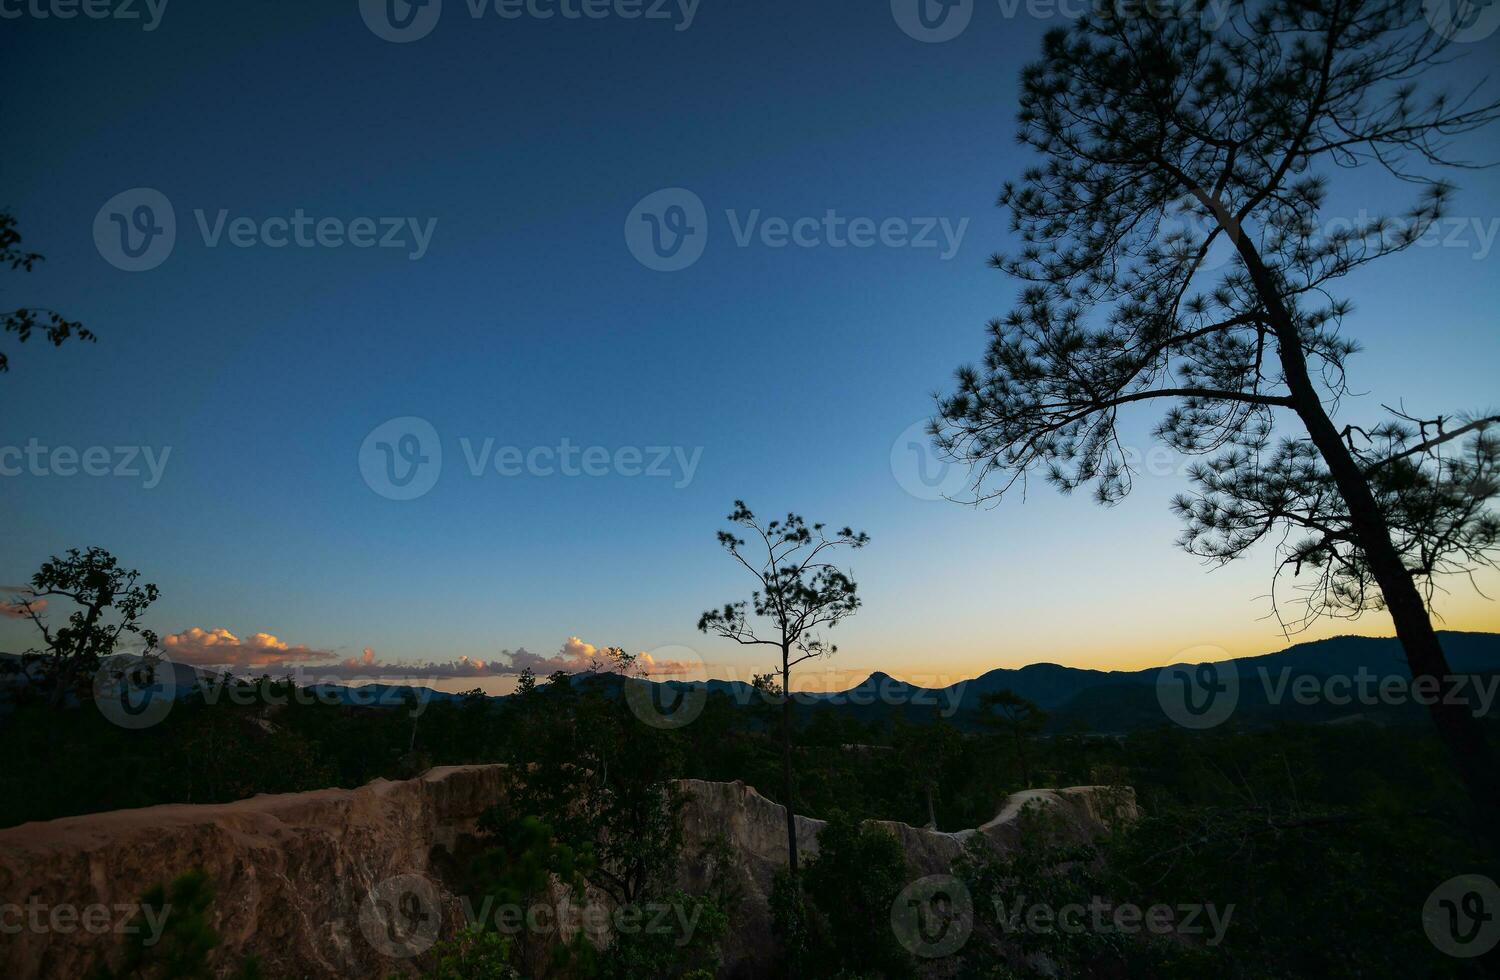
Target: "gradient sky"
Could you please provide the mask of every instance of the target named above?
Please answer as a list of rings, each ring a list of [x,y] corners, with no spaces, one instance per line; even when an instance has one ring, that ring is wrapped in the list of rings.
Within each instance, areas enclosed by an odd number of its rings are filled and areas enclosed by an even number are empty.
[[[734,501],[868,530],[873,543],[850,561],[866,605],[834,634],[837,670],[860,676],[875,668],[928,683],[1041,660],[1096,667],[1143,667],[1206,644],[1244,655],[1287,645],[1269,613],[1270,551],[1212,573],[1173,546],[1180,466],[1142,475],[1132,498],[1109,510],[1035,483],[1030,496],[983,510],[916,496],[905,430],[926,418],[955,366],[982,355],[985,319],[1006,311],[1016,287],[984,262],[1013,243],[994,195],[1030,161],[1013,142],[1018,71],[1058,19],[979,1],[966,31],[946,43],[919,43],[900,29],[888,4],[699,3],[691,21],[504,18],[449,0],[430,36],[402,45],[377,37],[351,0],[325,4],[169,4],[152,31],[133,21],[23,17],[0,21],[7,71],[3,204],[47,261],[32,274],[0,272],[6,303],[55,306],[99,333],[96,346],[6,345],[13,369],[0,379],[0,445],[171,447],[162,477],[1,476],[0,583],[21,583],[49,554],[101,544],[162,588],[148,623],[161,634],[220,629],[350,658],[371,647],[377,661],[491,659],[503,648],[553,655],[569,637],[642,651],[687,644],[721,677],[768,665],[694,631],[698,613],[748,591],[713,539]],[[1418,248],[1346,283],[1357,306],[1345,329],[1364,344],[1343,419],[1369,418],[1383,400],[1423,414],[1497,408],[1500,170],[1465,172],[1442,246]],[[230,217],[405,218],[435,224],[427,253],[414,262],[406,249],[210,247],[198,231],[196,210]],[[470,475],[460,439],[503,446],[702,447],[694,478]],[[769,218],[943,219],[964,234],[951,258],[941,248],[736,245],[727,210]],[[649,193],[686,187],[705,202],[709,232],[701,260],[676,273],[646,269],[625,245],[626,216]],[[141,186],[162,192],[176,211],[177,245],[160,267],[134,274],[111,266],[94,242],[95,217],[113,196]],[[445,454],[437,485],[414,501],[386,500],[361,476],[360,446],[388,418],[427,419]],[[1329,215],[1402,209],[1409,190],[1376,174],[1341,175]],[[1460,582],[1438,608],[1453,629],[1500,629],[1500,608]],[[1467,79],[1498,63],[1500,37],[1461,46]],[[1383,615],[1311,632],[1390,633]],[[1500,159],[1500,130],[1467,143],[1468,156]],[[0,650],[29,645],[23,623],[0,620]],[[1146,408],[1130,424],[1142,452],[1154,414]],[[1500,597],[1500,575],[1480,582]]]

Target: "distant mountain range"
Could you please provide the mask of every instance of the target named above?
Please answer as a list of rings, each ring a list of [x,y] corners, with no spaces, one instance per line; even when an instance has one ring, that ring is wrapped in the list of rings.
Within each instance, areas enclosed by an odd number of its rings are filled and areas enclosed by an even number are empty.
[[[897,716],[916,724],[941,716],[962,728],[977,727],[983,695],[1009,689],[1049,714],[1048,730],[1117,733],[1169,724],[1157,688],[1162,673],[1173,665],[1130,671],[1104,671],[1038,663],[1019,668],[997,668],[972,679],[937,689],[916,686],[877,671],[847,691],[793,695],[803,722],[825,711],[864,722],[886,722]],[[1424,720],[1425,709],[1408,698],[1328,697],[1322,692],[1345,693],[1351,680],[1363,678],[1365,692],[1377,692],[1383,680],[1398,690],[1411,677],[1399,642],[1393,638],[1343,636],[1295,645],[1280,652],[1220,662],[1214,676],[1234,675],[1239,680],[1233,722],[1245,727],[1282,721],[1335,722],[1360,718],[1386,724]],[[1476,675],[1483,682],[1471,688],[1476,694],[1500,688],[1500,662],[1500,633],[1441,631],[1441,641],[1454,673]],[[407,685],[377,683],[357,686],[321,685],[313,689],[322,699],[350,705],[399,706],[409,692],[424,701],[455,699],[456,694]],[[752,686],[740,681],[712,680],[701,682],[668,680],[646,682],[671,691],[701,687],[747,706],[756,699]],[[187,696],[212,674],[174,663],[177,697]],[[613,674],[579,675],[578,682],[597,684],[617,694],[625,679]],[[1293,697],[1298,686],[1312,697]]]
[[[963,729],[977,726],[983,695],[1009,689],[1049,714],[1048,730],[1116,733],[1169,724],[1157,691],[1161,674],[1173,664],[1133,671],[1104,671],[1038,663],[1019,668],[997,668],[970,680],[938,689],[921,688],[877,671],[848,691],[795,696],[805,714],[828,710],[866,722],[898,715],[915,724],[941,714]],[[1238,725],[1268,724],[1278,721],[1331,722],[1362,717],[1381,724],[1425,720],[1425,707],[1401,696],[1411,675],[1398,639],[1342,636],[1295,645],[1280,652],[1219,662],[1216,672],[1234,675],[1239,680],[1233,720]],[[1500,671],[1500,633],[1440,631],[1441,641],[1453,672],[1483,677]],[[708,681],[709,691],[722,691],[741,703],[750,702],[749,686],[739,682]],[[1383,680],[1398,694],[1392,698],[1359,698],[1351,682],[1361,683],[1365,692],[1378,696]],[[666,681],[664,687],[683,687],[685,682]],[[1297,690],[1314,692],[1309,698],[1294,695]]]

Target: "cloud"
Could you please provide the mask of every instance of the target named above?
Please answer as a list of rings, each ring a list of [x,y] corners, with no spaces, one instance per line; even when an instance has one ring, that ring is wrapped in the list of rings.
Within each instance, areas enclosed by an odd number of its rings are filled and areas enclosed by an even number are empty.
[[[336,655],[332,652],[313,649],[304,645],[293,646],[268,633],[258,632],[243,640],[225,628],[206,630],[196,627],[162,638],[162,649],[170,661],[195,666],[254,668],[274,668],[286,665],[327,660]]]
[[[29,617],[25,607],[20,602],[12,602],[0,601],[0,618],[24,619]],[[48,603],[46,599],[35,599],[30,604],[33,611],[39,613],[45,610]]]
[[[440,680],[444,679],[493,676],[505,672],[491,662],[463,657],[447,662],[413,662],[399,661],[381,662],[372,648],[366,646],[360,656],[348,658],[334,665],[308,667],[308,672],[317,674],[326,679],[359,679],[392,678]]]
[[[376,657],[373,649],[369,647],[365,647],[360,658],[349,658],[342,662],[341,666],[351,669],[361,667],[368,667],[374,664]]]
[[[364,678],[387,677],[440,679],[493,677],[519,674],[528,667],[542,678],[556,671],[575,673],[607,669],[610,663],[603,649],[574,637],[567,638],[556,654],[545,656],[531,653],[524,648],[513,651],[502,651],[497,658],[486,660],[464,656],[448,661],[381,661],[372,648],[366,647],[360,656],[347,658],[336,664],[308,668],[330,678]]]
[[[449,661],[382,661],[372,647],[364,647],[360,655],[334,661],[338,654],[301,645],[293,646],[268,633],[257,633],[244,640],[224,628],[208,630],[193,628],[163,638],[161,647],[169,660],[193,666],[253,670],[289,669],[302,676],[324,681],[388,678],[439,680],[517,675],[528,668],[541,679],[558,671],[573,674],[614,669],[605,649],[570,635],[554,654],[543,656],[524,649],[503,652],[495,659],[485,660],[463,656]],[[654,676],[685,675],[702,666],[655,658],[644,652],[637,655],[636,672]]]
[[[509,660],[507,673],[519,673],[528,668],[536,675],[545,676],[558,671],[577,673],[607,669],[609,661],[605,651],[574,636],[569,636],[555,655],[545,656],[532,653],[523,647],[513,651],[503,651],[501,655]]]
[[[659,661],[653,658],[650,653],[642,652],[638,658],[637,665],[649,676],[685,676],[690,674],[694,675],[694,679],[699,679],[704,665],[669,659]]]
[[[518,673],[527,668],[540,677],[559,671],[570,673],[613,670],[616,666],[605,649],[586,642],[575,636],[569,636],[556,654],[544,657],[521,648],[513,652],[506,651],[501,654],[509,659],[509,672]],[[636,655],[635,672],[656,676],[661,675],[686,674],[701,666],[673,660],[656,660],[650,653],[641,652]]]
[[[486,660],[463,657],[448,661],[381,661],[371,648],[365,648],[361,656],[348,658],[338,664],[308,669],[332,678],[376,678],[431,679],[478,678],[517,675],[528,668],[539,677],[544,678],[558,671],[573,674],[614,669],[605,649],[570,635],[554,654],[543,656],[521,648],[514,651],[502,651],[496,659]],[[637,655],[636,670],[652,676],[686,675],[696,670],[701,673],[701,665],[672,660],[658,660],[644,652]]]
[[[0,618],[24,619],[29,617],[25,608],[20,601],[15,602],[0,600]],[[0,586],[0,593],[8,593],[22,598],[31,592],[28,586]],[[39,613],[47,609],[48,601],[45,597],[31,600],[31,607],[35,612]]]

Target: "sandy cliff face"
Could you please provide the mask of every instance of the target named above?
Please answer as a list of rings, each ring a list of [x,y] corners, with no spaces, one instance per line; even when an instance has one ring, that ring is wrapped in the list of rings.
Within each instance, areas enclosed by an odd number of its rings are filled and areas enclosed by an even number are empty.
[[[27,920],[19,932],[0,931],[0,960],[14,978],[82,977],[103,952],[119,948],[123,937],[53,924],[49,910],[98,904],[111,907],[110,929],[121,925],[115,906],[137,901],[148,888],[197,867],[205,871],[217,887],[214,923],[223,940],[215,960],[228,972],[248,954],[261,956],[268,977],[383,977],[404,965],[379,951],[360,930],[360,905],[381,882],[403,874],[427,875],[487,806],[501,797],[502,767],[460,767],[434,770],[404,783],[378,780],[361,788],[258,797],[223,805],[172,805],[88,815],[0,830],[0,903],[40,903],[45,928],[37,932]],[[457,901],[440,891],[448,913],[457,913]]]
[[[724,783],[685,780],[678,783],[690,796],[683,815],[686,852],[692,854],[722,835],[734,858],[734,872],[744,904],[733,920],[732,932],[725,945],[725,975],[732,978],[764,976],[775,950],[770,927],[769,898],[775,874],[786,866],[785,810],[742,782]],[[1131,787],[1076,787],[1028,790],[1008,797],[997,818],[979,828],[944,833],[890,821],[876,821],[902,843],[913,878],[947,873],[972,838],[981,837],[1000,850],[1011,850],[1021,842],[1023,810],[1037,808],[1045,812],[1050,833],[1068,841],[1093,841],[1112,827],[1140,816]],[[800,815],[796,819],[799,851],[806,859],[817,855],[817,836],[826,822]],[[686,867],[682,883],[690,892],[702,884],[702,868]]]
[[[17,980],[85,976],[100,959],[120,949],[129,906],[151,887],[197,867],[207,873],[217,891],[212,924],[223,939],[214,959],[222,975],[230,975],[248,955],[258,956],[268,977],[373,978],[415,973],[422,958],[406,955],[459,928],[467,912],[455,890],[455,856],[467,853],[476,820],[486,807],[503,801],[505,770],[500,765],[438,768],[407,782],[378,780],[362,788],[259,797],[224,805],[175,805],[81,816],[0,830],[0,964]],[[784,810],[744,784],[689,781],[680,784],[691,799],[683,815],[688,855],[722,837],[745,902],[735,918],[725,969],[730,976],[752,975],[771,950],[767,901],[774,873],[785,864]],[[1070,835],[1093,837],[1113,818],[1134,816],[1134,796],[1114,797],[1107,812],[1100,789],[1084,788],[1017,793],[995,820],[981,828],[950,834],[885,823],[902,840],[915,873],[945,872],[969,836],[978,834],[1005,848],[1019,840],[1018,813],[1029,799],[1055,813]],[[821,821],[798,817],[799,842],[805,854],[815,854]],[[700,884],[705,870],[691,861],[683,869],[684,886]]]

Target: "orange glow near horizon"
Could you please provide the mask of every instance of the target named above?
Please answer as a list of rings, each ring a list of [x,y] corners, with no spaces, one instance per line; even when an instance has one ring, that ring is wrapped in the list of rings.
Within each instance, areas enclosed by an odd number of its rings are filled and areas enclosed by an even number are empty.
[[[923,688],[943,688],[999,668],[1020,668],[1032,663],[1047,662],[1081,669],[1133,671],[1169,664],[1178,660],[1225,659],[1274,653],[1298,644],[1344,635],[1387,637],[1395,635],[1387,620],[1372,614],[1355,621],[1325,620],[1279,644],[1266,644],[1264,632],[1248,632],[1231,642],[1216,645],[1223,655],[1214,657],[1208,644],[1165,651],[1143,645],[1128,652],[1116,650],[1107,659],[1081,645],[1076,651],[1059,650],[1054,657],[994,658],[976,654],[912,669],[902,669],[878,664],[886,658],[858,658],[841,654],[828,660],[805,662],[792,670],[792,690],[813,693],[845,691],[863,682],[872,672],[881,671],[897,679]],[[1477,597],[1459,614],[1449,615],[1438,628],[1456,632],[1500,632],[1500,606]],[[689,679],[711,678],[749,683],[754,675],[770,669],[770,660],[753,664],[709,661]],[[508,694],[515,689],[515,676],[495,676],[483,678],[444,679],[426,684],[435,690],[455,692],[479,687],[489,694]]]

